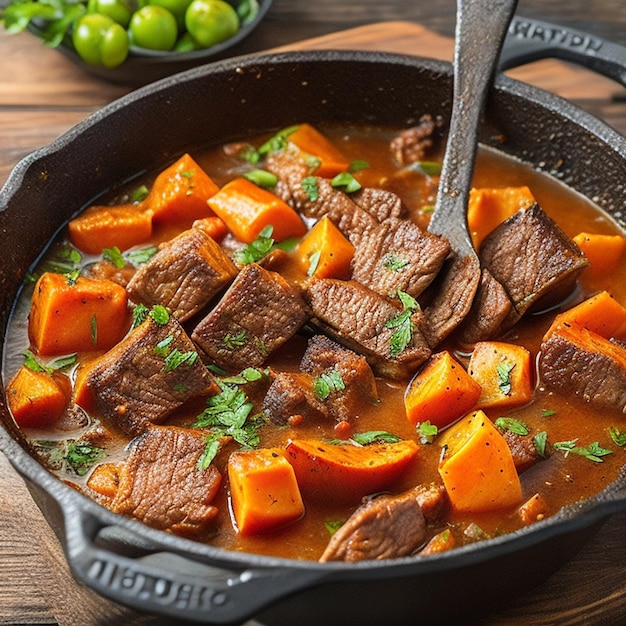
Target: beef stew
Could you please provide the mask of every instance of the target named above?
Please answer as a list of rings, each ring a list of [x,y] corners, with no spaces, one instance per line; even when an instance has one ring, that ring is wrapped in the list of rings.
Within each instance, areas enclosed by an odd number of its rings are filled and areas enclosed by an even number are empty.
[[[137,471],[138,440],[127,450],[129,439],[171,428],[211,430],[220,404],[232,395],[254,428],[245,448],[274,450],[275,459],[287,458],[303,495],[304,515],[298,506],[270,531],[245,534],[228,486],[238,482],[229,462],[241,442],[230,432],[209,444],[220,451],[203,469],[210,469],[211,512],[203,525],[171,523],[171,533],[192,527],[195,539],[230,549],[309,559],[329,558],[328,543],[335,526],[380,504],[377,494],[408,504],[423,530],[408,552],[418,551],[444,533],[454,536],[448,548],[511,530],[598,491],[618,475],[621,464],[621,408],[617,402],[609,412],[587,401],[584,384],[577,401],[562,374],[562,386],[545,387],[532,370],[533,398],[511,407],[512,374],[525,368],[500,356],[494,367],[505,403],[491,407],[480,398],[437,431],[423,421],[406,420],[407,387],[420,377],[422,366],[442,351],[455,356],[452,366],[467,369],[473,346],[453,335],[443,344],[433,343],[423,306],[436,286],[436,269],[415,274],[431,278],[411,293],[394,285],[381,294],[355,277],[376,275],[364,266],[372,261],[371,245],[384,243],[396,221],[407,231],[425,227],[436,189],[436,140],[426,161],[421,147],[418,161],[396,163],[387,147],[399,133],[384,129],[327,129],[327,134],[349,159],[340,161],[342,172],[359,158],[370,165],[344,180],[358,182],[358,191],[338,190],[323,176],[313,179],[304,195],[302,178],[312,179],[306,168],[286,174],[268,158],[264,166],[277,172],[276,196],[302,213],[309,226],[327,216],[354,247],[359,266],[349,279],[307,276],[319,258],[309,256],[304,270],[293,251],[278,250],[268,230],[246,245],[225,233],[214,238],[239,266],[239,277],[255,274],[243,290],[210,295],[209,314],[183,320],[193,343],[175,341],[186,333],[174,312],[161,324],[154,309],[141,328],[156,335],[144,343],[151,357],[136,362],[137,346],[121,350],[137,330],[104,355],[80,350],[78,367],[73,363],[74,397],[82,389],[89,411],[68,411],[49,428],[24,430],[43,462],[103,504],[149,524],[153,518],[137,506],[118,507],[120,485]],[[510,298],[504,325],[472,339],[525,347],[533,357],[542,354],[541,341],[557,314],[600,292],[611,291],[614,303],[622,301],[619,263],[599,278],[586,274],[588,261],[571,239],[580,232],[579,223],[593,224],[600,234],[622,238],[621,230],[587,201],[515,163],[483,151],[478,161],[476,188],[530,186],[537,201],[520,215],[539,215],[575,260],[576,269],[547,311],[530,309],[536,282],[518,299]],[[504,443],[516,470],[510,481],[520,480],[514,501],[481,510],[463,510],[447,489],[434,517],[411,495],[417,486],[441,483],[442,455],[469,434],[452,430],[464,423],[463,415],[491,418],[487,442],[528,436],[534,439],[531,451],[515,464],[517,443]],[[22,368],[20,352],[33,348],[32,361],[48,366],[58,357],[31,346],[26,331],[30,302],[26,289],[10,330],[14,354],[5,359],[7,380]],[[241,157],[247,144],[210,151],[197,158],[220,189],[252,167]],[[217,311],[222,319],[243,313],[243,318],[221,332],[221,349],[212,352],[199,337]],[[96,464],[77,471],[57,449],[81,441]],[[159,223],[155,237],[128,251],[127,255],[170,240],[184,224]],[[119,285],[112,261],[86,257],[79,264],[93,275],[108,271],[109,280]],[[407,260],[394,249],[378,253],[379,263],[390,272],[401,273]],[[172,367],[162,387],[163,369],[145,362],[174,354],[183,367]],[[354,459],[352,447],[365,457],[364,465],[380,460],[385,481],[372,481],[373,472]],[[279,463],[267,475],[293,487],[293,476]],[[181,493],[186,474],[173,472],[165,493]],[[320,458],[328,477],[305,489],[304,472],[320,473]],[[366,360],[364,381],[347,381],[342,365],[352,371]],[[129,389],[124,400],[106,398],[122,379]],[[315,366],[311,352],[325,342],[327,353]],[[370,391],[357,400],[349,397],[355,383]],[[495,263],[486,273],[501,286],[505,279],[492,274],[502,266]],[[615,326],[607,339],[619,340],[623,328]],[[58,241],[47,261],[68,247]],[[261,256],[247,264],[242,257],[262,250]],[[142,404],[147,395],[157,400],[146,411]],[[134,395],[143,407],[128,412]],[[129,200],[123,193],[110,201],[119,205]],[[178,377],[188,368],[196,372],[192,379]],[[167,456],[168,447],[156,445],[157,455]],[[283,416],[274,418],[275,405],[281,404]],[[183,397],[172,405],[172,388]],[[273,325],[283,315],[289,327]],[[340,439],[348,445],[327,444],[329,439]],[[140,374],[138,379],[126,380],[128,371]],[[310,200],[312,187],[323,201]],[[216,487],[215,471],[225,479]],[[539,373],[549,361],[541,356]],[[512,295],[507,285],[497,293]],[[436,265],[441,266],[443,254],[438,251]],[[277,421],[282,427],[273,430],[268,424]],[[250,142],[257,148],[267,137]],[[347,451],[348,461],[334,458]],[[270,507],[261,503],[258,516]],[[269,393],[282,380],[282,389]],[[167,405],[165,413],[153,408]]]

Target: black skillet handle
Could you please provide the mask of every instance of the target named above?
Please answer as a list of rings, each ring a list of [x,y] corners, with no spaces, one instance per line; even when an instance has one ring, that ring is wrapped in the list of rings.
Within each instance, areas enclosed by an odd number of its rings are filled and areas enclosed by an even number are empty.
[[[103,526],[102,522],[72,503],[63,506],[65,521],[65,546],[68,562],[76,578],[105,597],[139,611],[210,624],[240,624],[256,615],[264,608],[297,590],[311,585],[320,580],[324,573],[313,569],[277,566],[264,568],[225,566],[217,561],[213,564],[197,561],[183,554],[150,544],[140,537],[114,526]]]
[[[499,69],[502,71],[544,58],[556,58],[578,64],[625,85],[626,85],[626,47],[611,42],[591,34],[547,22],[516,16],[511,22],[500,58]]]

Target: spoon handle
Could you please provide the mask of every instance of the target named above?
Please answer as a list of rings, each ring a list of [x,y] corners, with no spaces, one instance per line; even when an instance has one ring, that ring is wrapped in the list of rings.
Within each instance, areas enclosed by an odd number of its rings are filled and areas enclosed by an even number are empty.
[[[457,0],[456,32],[455,36],[454,85],[453,105],[447,144],[443,162],[436,205],[429,227],[430,232],[446,236],[450,241],[453,250],[459,255],[473,254],[473,248],[467,225],[467,202],[473,174],[476,155],[478,127],[482,116],[486,99],[498,62],[499,55],[511,20],[515,11],[517,0]]]

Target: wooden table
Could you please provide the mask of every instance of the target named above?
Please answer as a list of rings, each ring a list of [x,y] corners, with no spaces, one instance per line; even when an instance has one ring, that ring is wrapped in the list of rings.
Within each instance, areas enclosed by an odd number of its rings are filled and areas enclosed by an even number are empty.
[[[16,472],[0,453],[0,624],[61,624],[66,626],[116,623],[157,625],[172,624],[172,620],[141,614],[101,598],[72,579],[59,544]],[[250,52],[284,45],[303,48],[354,48],[404,52],[450,60],[454,17],[454,0],[432,3],[397,0],[384,3],[369,1],[356,3],[321,0],[311,4],[300,0],[275,0],[266,23],[247,45]],[[45,48],[29,34],[11,36],[0,32],[0,184],[4,182],[18,159],[48,142],[93,111],[127,92],[128,88],[112,85],[84,74],[59,53]],[[616,624],[626,620],[626,513],[614,516],[575,559],[538,588],[488,617],[466,623],[490,625],[501,624]],[[567,97],[626,133],[626,91],[620,85],[581,69],[551,59],[511,71],[511,75]],[[594,3],[592,15],[585,0],[573,0],[566,5],[555,0],[534,1],[520,2],[526,16],[556,20],[561,5],[571,26],[581,28],[586,25],[600,35],[625,34],[626,10],[619,0]],[[317,37],[298,44],[294,42],[313,36]]]

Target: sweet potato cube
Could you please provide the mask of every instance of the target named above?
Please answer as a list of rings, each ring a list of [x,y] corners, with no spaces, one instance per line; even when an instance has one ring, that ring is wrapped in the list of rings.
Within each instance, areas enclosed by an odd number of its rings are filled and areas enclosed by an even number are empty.
[[[289,442],[286,448],[286,457],[294,468],[298,483],[303,494],[317,499],[347,502],[355,502],[365,495],[379,492],[392,484],[417,457],[419,447],[413,440],[404,440],[394,443],[375,443],[365,446],[359,446],[347,444],[335,445],[317,439],[294,439]]]
[[[72,280],[61,274],[45,273],[37,281],[33,293],[29,318],[29,337],[36,352],[41,355],[55,355],[108,349],[118,342],[128,330],[129,318],[127,306],[127,295],[125,289],[112,281],[101,279],[90,279],[83,277]]]
[[[452,506],[457,511],[476,513],[510,507],[520,503],[522,496],[521,486],[510,449],[505,440],[482,410],[477,410],[453,425],[438,439],[445,452],[438,468]]]
[[[626,339],[626,309],[606,291],[601,291],[568,310],[556,316],[550,327],[543,337],[543,341],[547,341],[554,331],[563,325],[577,326],[593,332],[606,339]]]
[[[35,371],[23,365],[9,382],[6,389],[7,402],[12,415],[17,425],[23,428],[38,428],[50,426],[59,419],[69,404],[71,392],[71,384],[68,377],[64,374],[57,372],[50,374],[44,371]]]
[[[101,463],[94,468],[87,481],[87,486],[97,493],[108,498],[114,498],[117,492],[119,485],[119,480],[120,464],[110,462],[108,463]]]
[[[530,352],[524,347],[509,343],[492,341],[485,341],[476,343],[468,367],[469,374],[480,386],[482,390],[476,406],[480,408],[495,407],[508,407],[524,405],[532,399],[533,388],[532,379],[532,366]]]
[[[521,209],[529,208],[536,200],[527,185],[518,187],[490,188],[471,188],[468,206],[468,224],[474,245],[477,250],[484,238],[501,223]]]
[[[351,274],[350,264],[354,255],[355,249],[328,217],[324,215],[301,240],[296,253],[302,270],[308,275],[320,278],[328,278],[349,279]]]
[[[256,450],[236,452],[230,455],[228,463],[228,473],[233,511],[239,532],[243,535],[252,535],[276,528],[299,519],[304,514],[304,507],[293,468],[288,462],[280,449],[269,448]]]
[[[136,205],[129,204],[114,206],[103,206],[95,205],[89,208],[76,218],[70,221],[68,227],[70,240],[74,246],[85,253],[97,255],[101,254],[103,249],[116,247],[123,251],[133,246],[146,242],[152,235],[152,216]]]
[[[421,370],[414,377],[407,388],[404,400],[407,417],[410,422],[415,425],[422,422],[429,421],[441,429],[460,418],[475,407],[481,392],[481,387],[466,371],[460,363],[447,351],[443,351],[432,356]]]
[[[273,227],[272,237],[277,241],[282,241],[290,237],[302,237],[307,231],[306,226],[294,209],[276,195],[243,177],[238,177],[226,184],[214,195],[209,200],[209,206],[225,223],[232,234],[240,241],[244,243],[252,243],[259,235],[263,228],[269,226]]]
[[[573,237],[573,240],[578,246],[590,262],[590,266],[585,271],[585,275],[602,276],[614,269],[623,255],[626,248],[626,238],[620,235],[606,235],[582,232]]]
[[[144,203],[154,222],[159,223],[165,222],[178,224],[183,228],[190,227],[194,220],[204,218],[213,215],[206,201],[219,190],[218,186],[189,154],[184,154],[174,163],[160,173],[156,178]]]
[[[309,156],[319,160],[319,165],[315,171],[315,174],[320,177],[331,178],[340,173],[346,171],[349,167],[350,163],[343,155],[339,149],[314,127],[307,123],[302,123],[294,131],[288,135],[289,141],[296,145],[302,152]]]

